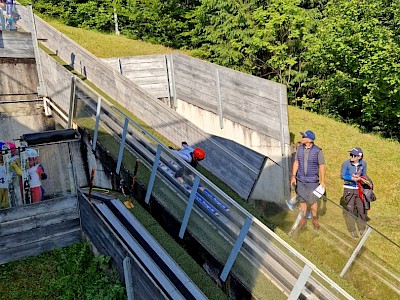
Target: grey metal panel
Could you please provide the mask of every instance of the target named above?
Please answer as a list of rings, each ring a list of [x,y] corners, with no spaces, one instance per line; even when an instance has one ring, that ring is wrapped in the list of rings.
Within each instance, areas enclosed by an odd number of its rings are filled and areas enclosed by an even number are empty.
[[[102,213],[107,220],[116,230],[121,237],[129,246],[135,254],[140,258],[143,263],[152,274],[156,277],[158,281],[169,294],[173,293],[176,289],[174,285],[170,282],[167,276],[160,270],[158,266],[148,255],[142,248],[133,238],[127,230],[123,226],[119,221],[105,205],[105,204],[99,202],[95,204]],[[183,299],[182,295],[181,297],[175,299]]]
[[[81,193],[78,193],[83,232],[87,235],[98,251],[104,255],[112,257],[116,267],[120,274],[121,278],[124,278],[123,263],[124,258],[129,255],[121,241],[115,236],[107,225],[105,221],[94,208]],[[133,261],[133,274],[134,282],[133,286],[136,299],[164,299],[166,298],[155,283],[138,263],[135,258]]]

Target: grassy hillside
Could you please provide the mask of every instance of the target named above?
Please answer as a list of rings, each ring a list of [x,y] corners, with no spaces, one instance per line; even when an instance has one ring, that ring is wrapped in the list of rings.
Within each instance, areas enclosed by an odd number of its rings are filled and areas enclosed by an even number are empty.
[[[376,195],[378,200],[372,204],[371,209],[368,214],[371,219],[369,224],[389,237],[399,244],[400,242],[400,234],[397,229],[400,228],[400,219],[397,217],[400,209],[400,179],[398,175],[400,171],[400,145],[398,142],[385,139],[375,135],[360,133],[358,129],[323,116],[312,113],[293,107],[289,107],[289,123],[290,131],[295,137],[295,141],[299,140],[300,136],[299,132],[308,129],[314,130],[316,137],[315,143],[323,149],[326,160],[327,176],[326,180],[327,188],[327,197],[333,201],[339,204],[343,190],[340,175],[341,164],[349,157],[348,151],[355,147],[361,147],[365,153],[364,157],[368,164],[368,173],[374,182]]]
[[[152,44],[147,42],[129,39],[123,36],[117,36],[113,34],[102,33],[94,31],[77,28],[64,25],[58,21],[46,19],[47,22],[68,36],[83,47],[85,48],[98,57],[105,58],[118,56],[118,57],[138,55],[164,54],[172,52],[182,52],[160,45]]]

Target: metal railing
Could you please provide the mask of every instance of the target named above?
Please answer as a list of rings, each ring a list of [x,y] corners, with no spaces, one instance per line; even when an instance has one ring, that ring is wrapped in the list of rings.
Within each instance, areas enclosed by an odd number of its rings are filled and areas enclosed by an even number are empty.
[[[175,218],[181,221],[180,238],[183,238],[186,232],[190,232],[224,267],[219,279],[224,282],[230,274],[234,274],[255,296],[267,293],[282,295],[282,291],[292,299],[296,299],[301,294],[314,294],[323,299],[340,298],[352,300],[352,296],[343,289],[312,263],[200,173],[181,159],[139,124],[118,108],[101,97],[97,92],[90,88],[81,79],[75,78],[71,106],[70,123],[89,129],[93,135],[92,149],[96,149],[97,141],[110,150],[117,162],[115,173],[119,174],[121,167],[130,168],[129,163],[139,158],[143,166],[138,173],[138,179],[147,186],[146,202],[152,194]],[[182,176],[176,177],[178,169]]]

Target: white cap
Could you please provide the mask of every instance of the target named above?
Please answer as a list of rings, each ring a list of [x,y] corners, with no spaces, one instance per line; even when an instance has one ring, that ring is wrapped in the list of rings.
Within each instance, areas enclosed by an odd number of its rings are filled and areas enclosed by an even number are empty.
[[[31,148],[27,148],[26,151],[27,157],[30,158],[34,158],[38,156],[38,152],[35,149]]]

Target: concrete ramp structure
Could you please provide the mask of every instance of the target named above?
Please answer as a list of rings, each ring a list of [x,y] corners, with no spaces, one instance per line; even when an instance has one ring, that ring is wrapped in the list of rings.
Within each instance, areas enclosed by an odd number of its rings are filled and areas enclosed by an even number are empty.
[[[32,34],[29,32],[1,31],[0,36],[0,113],[3,119],[0,129],[0,139],[4,141],[10,141],[25,133],[41,131],[48,129],[48,124],[43,115],[43,107],[42,100],[39,99],[37,90],[39,83],[37,68],[32,39]]]
[[[195,98],[182,100],[178,107],[170,107],[103,61],[92,54],[39,18],[35,17],[37,35],[43,44],[96,86],[105,87],[105,92],[159,133],[176,145],[180,145],[183,140],[191,145],[205,148],[208,154],[202,164],[208,170],[225,183],[245,200],[255,199],[270,201],[283,205],[289,193],[289,133],[287,124],[286,99],[286,88],[282,85],[276,84],[262,92],[260,97],[244,95],[250,91],[248,87],[238,86],[244,79],[248,80],[249,75],[239,76],[239,72],[229,73],[227,69],[220,70],[221,98],[212,98],[209,107],[202,108],[199,102],[194,102]],[[267,101],[262,110],[263,114],[254,115],[253,119],[259,120],[254,128],[241,122],[233,112],[241,110],[246,113],[244,118],[252,117],[251,111],[255,112],[257,106],[262,104]],[[186,68],[191,68],[184,62],[190,58],[177,56],[183,62],[178,65],[184,70],[180,73],[174,71],[164,78],[166,82],[171,76],[185,73]],[[196,61],[191,63],[199,66],[209,75],[215,79],[215,65],[205,66]],[[29,28],[30,24],[24,16],[29,16],[28,10],[21,7],[19,11],[22,17],[19,24],[25,28]],[[170,87],[177,90],[170,94],[181,100],[185,95],[183,86],[177,84]],[[56,97],[59,93],[70,92],[71,88],[63,86],[52,92],[48,91],[47,96]],[[233,90],[232,85],[237,87],[229,102],[221,102],[230,93],[225,91]],[[205,98],[193,87],[193,95],[199,95],[198,100],[205,104]],[[204,83],[202,89],[211,90],[207,84],[216,85],[215,80],[210,83]],[[211,123],[218,127],[212,131],[204,125]],[[260,124],[264,126],[264,133],[259,134]],[[186,83],[190,79],[181,77],[180,82]],[[220,126],[225,126],[226,130],[221,134]],[[279,127],[270,131],[270,125]],[[250,84],[261,79],[253,78]],[[249,98],[253,98],[254,102],[250,105]],[[195,83],[198,88],[202,83]],[[213,106],[213,111],[206,110]],[[258,151],[263,146],[265,151]],[[192,77],[195,72],[187,74]],[[185,110],[188,114],[180,114]],[[173,68],[179,69],[173,63]],[[269,114],[269,107],[273,108]],[[224,122],[217,121],[222,118]],[[203,121],[207,119],[213,122]]]

